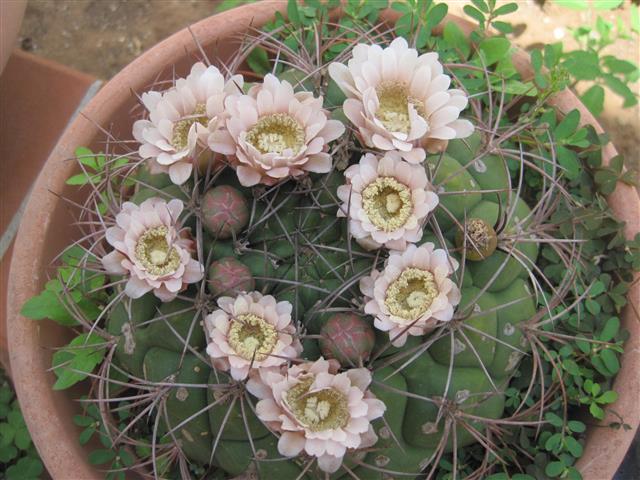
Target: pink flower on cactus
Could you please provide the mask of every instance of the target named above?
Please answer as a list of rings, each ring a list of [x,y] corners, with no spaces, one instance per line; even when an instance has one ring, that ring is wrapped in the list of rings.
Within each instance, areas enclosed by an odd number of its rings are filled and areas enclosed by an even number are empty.
[[[277,302],[271,295],[264,296],[256,291],[234,297],[220,297],[217,302],[220,309],[214,311],[205,318],[205,326],[211,340],[207,347],[207,353],[212,357],[214,366],[222,371],[229,371],[234,380],[244,380],[252,369],[266,369],[279,366],[299,356],[302,352],[302,346],[296,335],[296,330],[291,318],[292,306],[288,301]]]
[[[345,172],[348,184],[338,187],[337,194],[342,203],[336,214],[340,217],[348,216],[350,232],[359,244],[368,250],[384,247],[396,250],[404,250],[408,243],[420,241],[423,234],[421,223],[438,204],[439,198],[430,188],[424,167],[420,165],[412,165],[402,160],[397,152],[387,152],[382,159],[372,154],[365,154],[358,164],[350,166]]]
[[[101,260],[107,273],[114,275],[128,275],[129,279],[125,288],[125,294],[133,298],[138,298],[152,290],[157,297],[165,302],[170,301],[189,284],[200,281],[204,274],[203,266],[196,260],[192,258],[194,243],[190,238],[188,230],[179,228],[178,219],[183,209],[183,203],[176,198],[168,202],[154,197],[145,201],[139,206],[129,202],[124,203],[120,212],[115,219],[116,225],[106,229],[106,241],[116,249],[104,256]]]
[[[348,65],[333,62],[329,67],[329,74],[348,98],[343,105],[344,113],[357,128],[364,144],[369,147],[387,151],[398,149],[406,160],[412,163],[419,163],[425,159],[425,148],[430,151],[442,151],[450,139],[468,137],[475,130],[471,122],[457,118],[469,101],[463,91],[449,88],[452,79],[444,73],[436,51],[418,55],[417,49],[409,48],[405,39],[398,37],[386,49],[376,45],[360,44],[354,47]]]
[[[226,129],[217,131],[209,139],[209,146],[213,151],[231,156],[240,182],[244,187],[259,184],[272,185],[285,178],[301,176],[307,172],[326,173],[330,171],[332,163],[328,150],[328,143],[341,136],[345,126],[339,121],[330,119],[327,111],[322,108],[323,99],[314,97],[310,92],[295,93],[290,83],[278,80],[274,75],[267,74],[262,84],[252,86],[246,95],[228,97],[225,102],[227,112]]]
[[[247,387],[250,392],[260,399],[256,406],[256,414],[269,428],[281,434],[278,444],[280,454],[291,458],[303,452],[317,458],[319,467],[325,472],[332,473],[338,470],[347,451],[370,447],[378,441],[370,422],[382,416],[386,408],[383,402],[377,399],[368,389],[372,374],[365,368],[352,369],[338,374],[336,364],[321,358],[314,362],[309,362],[280,370],[260,370],[259,375],[249,380]]]
[[[175,86],[164,92],[150,91],[142,95],[142,101],[149,114],[149,119],[135,121],[133,128],[133,136],[140,144],[139,153],[142,158],[148,159],[151,173],[168,173],[172,182],[179,185],[185,182],[191,175],[196,158],[207,145],[209,137],[223,124],[225,118],[224,101],[227,96],[239,93],[243,83],[242,75],[237,75],[226,81],[218,69],[213,66],[206,67],[202,62],[192,65],[190,74],[185,78],[177,78]]]
[[[360,288],[365,298],[365,313],[374,316],[374,326],[383,331],[388,331],[391,342],[394,346],[400,347],[405,343],[408,335],[420,336],[426,334],[439,322],[451,321],[455,307],[460,301],[460,290],[450,278],[451,274],[458,269],[458,262],[447,254],[446,250],[434,248],[434,243],[426,243],[419,247],[411,245],[403,252],[391,252],[383,271],[374,270],[372,275],[361,279]]]

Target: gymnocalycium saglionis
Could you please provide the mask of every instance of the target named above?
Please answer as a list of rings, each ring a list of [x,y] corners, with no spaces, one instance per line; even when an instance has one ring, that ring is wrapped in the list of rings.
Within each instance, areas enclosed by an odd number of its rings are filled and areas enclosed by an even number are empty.
[[[538,52],[534,55],[535,79],[522,79],[511,62],[512,46],[504,36],[490,36],[484,23],[467,38],[455,22],[445,19],[447,5],[426,1],[393,3],[400,15],[395,24],[381,21],[382,2],[346,2],[341,18],[329,17],[335,2],[289,2],[287,19],[279,13],[262,30],[247,33],[235,55],[223,65],[203,57],[184,72],[141,93],[132,133],[135,142],[108,138],[101,154],[80,146],[76,157],[83,171],[69,182],[85,186],[86,200],[76,214],[82,234],[61,256],[56,276],[22,309],[25,317],[50,318],[74,330],[78,336],[52,356],[59,390],[87,380],[84,414],[76,417],[83,445],[96,436],[103,444],[89,459],[115,479],[133,470],[155,478],[335,478],[381,479],[386,478],[581,478],[573,462],[582,455],[584,408],[597,420],[617,397],[609,386],[618,369],[625,334],[618,319],[638,260],[640,238],[628,243],[604,200],[616,181],[631,181],[617,158],[604,168],[601,149],[609,139],[580,124],[577,110],[561,116],[546,101],[567,84],[562,69]],[[479,0],[492,20],[508,11]],[[613,427],[626,428],[622,411],[619,418]]]

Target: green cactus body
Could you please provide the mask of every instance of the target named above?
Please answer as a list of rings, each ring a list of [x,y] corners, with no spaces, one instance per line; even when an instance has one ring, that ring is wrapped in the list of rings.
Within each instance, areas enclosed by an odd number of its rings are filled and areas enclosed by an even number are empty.
[[[360,312],[358,279],[382,267],[385,258],[365,251],[354,242],[345,249],[346,221],[336,217],[338,205],[335,189],[345,181],[341,171],[318,177],[312,185],[301,188],[292,181],[278,187],[277,193],[260,196],[245,204],[232,232],[206,225],[212,210],[206,198],[203,204],[204,231],[204,256],[208,259],[209,293],[213,300],[238,279],[238,291],[257,290],[293,304],[293,315],[312,338],[304,338],[302,359],[315,360],[322,355],[338,358],[346,368],[362,361],[375,372],[371,391],[388,406],[383,420],[372,423],[379,440],[369,452],[349,452],[343,462],[352,473],[364,480],[384,479],[385,472],[401,472],[404,478],[418,477],[440,448],[446,453],[478,441],[472,432],[483,433],[486,424],[476,418],[498,419],[503,415],[506,387],[521,358],[527,351],[522,324],[536,313],[536,301],[531,292],[526,264],[535,262],[539,251],[535,243],[508,240],[526,231],[532,220],[528,205],[509,191],[510,181],[503,160],[485,153],[479,134],[464,141],[452,141],[445,155],[427,158],[431,170],[438,165],[433,183],[443,192],[435,216],[443,235],[426,230],[419,244],[430,242],[461,260],[459,238],[464,219],[477,218],[496,228],[497,248],[483,259],[466,260],[462,278],[454,276],[462,291],[455,321],[422,337],[410,337],[404,348],[389,347],[387,334],[370,328],[370,319],[336,311]],[[120,304],[109,317],[108,331],[119,338],[115,356],[117,363],[134,376],[167,385],[165,409],[158,428],[163,435],[173,434],[188,458],[202,464],[213,464],[231,476],[253,471],[265,478],[324,478],[314,467],[301,477],[306,458],[284,459],[278,452],[278,440],[255,415],[256,400],[226,373],[212,368],[206,353],[201,315],[189,301],[177,300],[160,306],[151,294],[131,302],[130,313]],[[314,336],[334,332],[335,339],[353,342],[335,321],[336,317],[362,321],[367,328],[358,332],[357,354],[351,352],[344,358]],[[210,191],[223,192],[225,200],[251,198],[252,193],[234,183],[225,190],[224,170]],[[406,349],[422,350],[411,362],[401,355]],[[348,479],[351,474],[343,468],[329,478]],[[524,260],[516,261],[510,249],[516,250]],[[148,193],[140,188],[140,199]]]
[[[436,211],[436,218],[441,229],[447,230],[455,225],[454,217],[458,221],[465,218],[465,214],[482,199],[481,188],[477,182],[459,162],[451,156],[445,154],[440,157],[434,157],[427,159],[432,169],[436,169],[433,184],[439,186],[440,206]]]
[[[155,347],[148,350],[144,358],[145,379],[154,382],[162,382],[201,386],[197,387],[187,387],[183,386],[171,387],[165,396],[166,400],[165,409],[167,415],[160,419],[160,426],[165,435],[171,434],[180,440],[180,446],[186,455],[196,461],[206,464],[210,463],[210,456],[212,441],[211,429],[206,414],[199,413],[207,406],[207,390],[206,386],[209,376],[210,366],[203,362],[194,355],[185,355],[162,348]]]

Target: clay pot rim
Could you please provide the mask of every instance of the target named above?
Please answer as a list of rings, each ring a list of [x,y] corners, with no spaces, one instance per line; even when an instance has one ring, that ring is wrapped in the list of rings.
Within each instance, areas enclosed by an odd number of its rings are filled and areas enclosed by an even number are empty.
[[[242,6],[202,20],[187,29],[179,31],[150,49],[127,66],[103,87],[64,133],[45,165],[37,180],[16,239],[10,273],[7,314],[10,362],[18,397],[32,437],[52,478],[71,478],[96,479],[101,478],[96,469],[88,463],[86,451],[78,444],[77,430],[70,418],[62,419],[59,396],[65,394],[52,391],[52,375],[40,366],[50,361],[50,352],[41,347],[40,324],[20,316],[20,307],[26,300],[39,292],[44,282],[43,250],[54,206],[50,191],[61,191],[75,164],[63,160],[72,157],[76,146],[89,144],[100,132],[97,125],[104,125],[129,98],[129,91],[139,91],[152,82],[155,75],[189,53],[198,52],[192,34],[207,46],[246,30],[249,26],[257,27],[271,20],[276,11],[285,12],[286,2],[279,0],[271,1]],[[577,464],[586,479],[612,478],[632,440],[640,419],[639,390],[636,374],[640,367],[640,350],[640,322],[634,321],[632,310],[628,308],[622,323],[632,333],[614,387],[620,395],[613,409],[625,412],[625,421],[633,427],[626,432],[594,427],[590,428],[583,458]],[[640,231],[640,200],[634,188],[620,184],[608,200],[613,212],[627,222],[625,232],[628,239]],[[566,91],[557,95],[552,102],[564,114],[575,107],[580,110],[582,123],[591,123],[600,133],[603,129],[572,92]],[[522,51],[517,51],[513,61],[521,73],[530,72],[529,57]],[[447,19],[455,22],[467,33],[472,27],[471,22],[449,14]],[[631,303],[640,303],[640,282],[636,282],[628,297]],[[618,153],[610,143],[602,152],[606,164]],[[387,11],[382,17],[388,21],[397,18],[397,12]]]

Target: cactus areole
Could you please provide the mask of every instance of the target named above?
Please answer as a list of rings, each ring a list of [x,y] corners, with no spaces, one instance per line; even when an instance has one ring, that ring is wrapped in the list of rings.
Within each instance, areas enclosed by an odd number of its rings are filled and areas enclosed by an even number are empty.
[[[300,35],[295,43],[282,27],[250,40],[224,69],[198,61],[167,88],[142,93],[143,111],[132,129],[139,146],[130,159],[96,155],[95,164],[106,165],[80,214],[78,224],[85,232],[80,248],[65,251],[63,268],[43,296],[65,298],[60,322],[74,327],[80,335],[53,356],[58,388],[67,388],[94,371],[91,391],[82,425],[103,425],[115,451],[107,469],[114,474],[132,469],[155,478],[233,478],[296,479],[487,478],[496,473],[540,472],[535,460],[515,460],[539,458],[538,438],[562,465],[558,475],[573,479],[573,462],[555,442],[556,434],[577,457],[582,424],[563,423],[577,394],[597,414],[612,397],[599,374],[615,371],[621,346],[616,321],[601,326],[597,315],[616,316],[616,296],[595,302],[630,279],[629,249],[607,237],[614,256],[604,261],[607,271],[582,260],[590,229],[599,229],[604,215],[596,215],[586,229],[570,220],[584,214],[586,200],[575,200],[582,187],[566,164],[558,166],[556,144],[546,129],[556,118],[522,91],[541,88],[512,73],[508,57],[487,65],[486,51],[458,45],[433,51],[440,43],[400,35],[378,36],[358,18],[342,33],[350,42],[330,43],[332,37],[292,18]],[[560,148],[560,158],[585,159],[578,139]],[[598,359],[586,386],[573,382],[591,355]],[[445,28],[444,43],[457,34]]]

